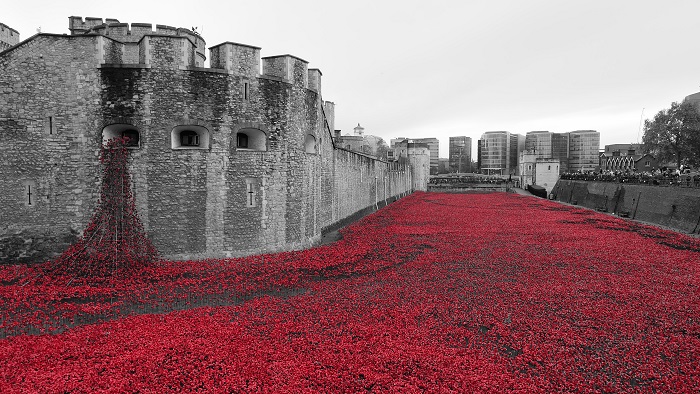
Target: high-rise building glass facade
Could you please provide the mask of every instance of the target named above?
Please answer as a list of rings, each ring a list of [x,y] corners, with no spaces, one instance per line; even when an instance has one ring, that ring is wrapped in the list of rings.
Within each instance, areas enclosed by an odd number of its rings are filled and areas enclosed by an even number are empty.
[[[551,158],[559,160],[560,164],[560,174],[568,172],[569,150],[569,133],[552,133]]]
[[[546,131],[531,131],[526,134],[525,150],[530,152],[534,152],[536,158],[548,158],[552,157],[552,141],[553,133]]]
[[[560,164],[560,173],[568,172],[569,146],[569,133],[554,133],[547,131],[530,131],[526,135],[525,151],[533,153],[536,158],[551,158],[559,160]]]
[[[513,134],[506,131],[492,131],[483,133],[480,142],[479,150],[480,156],[480,173],[490,175],[518,175],[518,157],[520,150],[524,149],[525,141],[525,137],[518,134]]]
[[[449,137],[449,163],[448,161],[449,172],[455,173],[462,172],[462,173],[471,171],[471,161],[472,141],[470,137],[463,136]]]
[[[600,133],[593,130],[580,130],[578,131],[573,131],[569,133],[569,172],[586,171],[595,171],[599,164]]]

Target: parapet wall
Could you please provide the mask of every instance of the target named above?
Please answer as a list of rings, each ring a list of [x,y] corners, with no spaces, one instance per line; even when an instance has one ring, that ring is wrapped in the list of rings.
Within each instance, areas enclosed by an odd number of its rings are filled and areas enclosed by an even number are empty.
[[[633,185],[620,183],[566,180],[559,180],[552,192],[555,199],[559,201],[579,205],[646,222],[669,227],[685,233],[700,234],[700,189],[694,188],[669,187],[645,185]]]
[[[0,23],[0,51],[5,50],[19,43],[20,39],[19,33],[15,30],[4,24]]]
[[[144,68],[187,69],[191,71],[210,72],[223,72],[227,74],[249,80],[262,77],[292,84],[308,89],[320,95],[322,86],[322,73],[318,68],[309,69],[307,61],[289,54],[261,58],[260,53],[261,48],[250,45],[232,42],[226,42],[210,47],[210,68],[205,68],[205,40],[198,34],[190,30],[157,24],[154,32],[152,24],[138,23],[121,23],[115,19],[107,19],[72,16],[69,19],[69,28],[72,36],[96,35],[100,37],[97,44],[97,60],[99,64],[107,67],[124,66],[136,66]]]
[[[206,57],[205,53],[206,49],[206,43],[202,36],[192,30],[164,25],[156,25],[155,31],[151,23],[121,23],[116,19],[106,19],[86,17],[83,21],[83,18],[78,16],[71,16],[69,19],[69,28],[71,35],[92,34],[107,36],[128,46],[136,44],[142,41],[145,36],[158,35],[183,37],[189,40],[193,49],[195,57],[193,65],[199,67],[203,67]]]

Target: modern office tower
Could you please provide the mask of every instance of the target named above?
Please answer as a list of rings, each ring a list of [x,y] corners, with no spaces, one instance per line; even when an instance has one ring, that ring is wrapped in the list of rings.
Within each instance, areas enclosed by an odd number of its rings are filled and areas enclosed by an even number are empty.
[[[551,158],[558,160],[560,164],[559,168],[560,174],[568,172],[569,152],[569,133],[552,133]]]
[[[483,134],[479,142],[479,155],[480,173],[490,175],[517,175],[519,171],[518,166],[518,157],[519,153],[525,146],[525,136],[504,131],[490,131]]]
[[[595,171],[599,164],[599,156],[600,136],[599,132],[592,130],[578,130],[569,133],[569,172],[576,172]]]
[[[525,136],[521,135],[522,134],[511,133],[509,137],[510,141],[509,160],[509,175],[519,175],[519,170],[518,161],[520,152],[524,151],[525,145]]]
[[[448,171],[452,173],[460,173],[471,172],[471,163],[472,139],[469,137],[463,136],[449,137],[449,154]]]
[[[532,153],[538,158],[547,158],[552,157],[552,141],[553,133],[546,131],[531,131],[526,134],[525,150]]]
[[[551,158],[559,160],[560,164],[560,170],[562,173],[567,172],[569,152],[569,133],[554,133],[547,131],[531,131],[526,134],[525,150],[534,154],[536,158]]]

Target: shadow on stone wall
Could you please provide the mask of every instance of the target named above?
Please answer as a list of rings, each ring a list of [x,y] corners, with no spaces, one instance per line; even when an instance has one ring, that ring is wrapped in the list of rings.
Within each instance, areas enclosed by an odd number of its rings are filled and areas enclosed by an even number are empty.
[[[685,233],[694,234],[700,233],[700,189],[643,185],[630,185],[619,183],[613,183],[589,181],[559,180],[551,193],[555,200],[611,213],[620,216],[669,227]]]

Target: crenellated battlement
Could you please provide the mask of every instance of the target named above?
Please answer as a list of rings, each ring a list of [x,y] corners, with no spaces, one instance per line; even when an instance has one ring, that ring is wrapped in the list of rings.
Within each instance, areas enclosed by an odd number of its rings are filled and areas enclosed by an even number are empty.
[[[119,21],[115,19],[106,19],[106,21],[101,18],[87,17],[83,18],[79,16],[69,16],[69,29],[72,35],[84,34],[88,32],[93,28],[97,26],[102,25],[106,23],[119,23]]]
[[[0,264],[48,261],[68,247],[67,243],[83,230],[100,195],[95,183],[100,177],[97,154],[107,139],[128,135],[134,198],[148,235],[169,260],[243,255],[302,247],[321,237],[321,232],[343,219],[406,194],[426,176],[428,165],[410,166],[390,164],[364,154],[336,148],[333,141],[335,105],[321,96],[321,72],[304,60],[288,54],[261,58],[261,47],[226,41],[210,48],[210,61],[204,66],[204,39],[194,31],[163,25],[122,23],[115,19],[69,17],[70,34],[38,33],[0,53],[0,166],[4,171],[0,181],[0,218],[13,217],[10,228],[0,228],[0,246]],[[20,41],[15,31],[2,30],[12,43]]]
[[[92,37],[96,42],[96,61],[100,68],[138,68],[175,69],[193,71],[224,73],[250,80],[261,77],[291,84],[320,94],[322,73],[318,68],[308,69],[308,61],[289,54],[261,57],[261,47],[227,41],[209,48],[210,58],[210,69],[205,68],[205,40],[196,32],[189,29],[163,25],[155,25],[148,23],[123,23],[116,19],[73,16],[68,18],[71,36]],[[19,33],[0,23],[1,31],[0,49],[7,49],[19,42]]]
[[[0,51],[5,50],[19,43],[20,39],[18,38],[20,37],[19,32],[0,22]]]
[[[192,44],[194,48],[194,65],[199,67],[203,66],[206,59],[205,51],[206,49],[206,43],[202,36],[191,30],[184,28],[177,28],[165,25],[156,25],[156,31],[153,30],[153,25],[149,23],[121,23],[116,19],[106,19],[86,17],[84,21],[80,16],[71,16],[69,19],[69,28],[71,35],[90,34],[96,34],[106,36],[126,44],[138,44],[146,36],[157,35],[161,35],[187,38]]]

